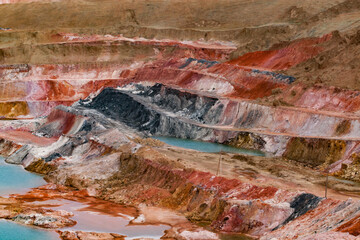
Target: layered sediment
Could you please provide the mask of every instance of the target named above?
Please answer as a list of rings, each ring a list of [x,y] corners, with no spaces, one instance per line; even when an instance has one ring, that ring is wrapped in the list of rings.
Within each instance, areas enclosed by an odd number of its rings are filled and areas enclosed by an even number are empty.
[[[153,222],[172,225],[164,235],[164,239],[219,239],[219,232],[244,233],[262,239],[354,239],[358,238],[359,200],[347,200],[348,195],[358,199],[360,136],[360,90],[358,86],[359,4],[356,0],[280,1],[175,1],[170,4],[166,1],[63,1],[5,0],[0,4],[0,67],[0,151],[8,163],[23,165],[27,170],[43,174],[48,181],[81,190],[85,199],[90,195],[117,203],[162,208],[162,219]],[[3,208],[4,218],[43,227],[57,227],[74,224],[69,216],[24,206],[20,196],[9,205],[21,206],[21,213]],[[150,137],[163,136],[205,141],[264,151],[264,157],[227,153],[205,153],[172,147]],[[76,231],[58,231],[62,239],[102,238],[123,239],[122,235]],[[330,198],[323,198],[325,179],[324,173],[331,175],[328,180]],[[146,222],[149,211],[134,217],[133,224]]]

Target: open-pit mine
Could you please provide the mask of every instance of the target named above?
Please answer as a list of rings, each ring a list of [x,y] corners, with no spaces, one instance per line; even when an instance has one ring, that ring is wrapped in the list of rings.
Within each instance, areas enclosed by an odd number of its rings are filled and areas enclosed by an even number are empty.
[[[199,240],[292,240],[347,240],[360,239],[360,0],[68,0],[0,0],[0,240],[128,240],[132,239]]]

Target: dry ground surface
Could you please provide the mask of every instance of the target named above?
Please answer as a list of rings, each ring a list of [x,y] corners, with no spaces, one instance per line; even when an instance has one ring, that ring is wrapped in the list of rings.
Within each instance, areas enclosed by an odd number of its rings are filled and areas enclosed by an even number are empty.
[[[321,197],[325,195],[325,190],[326,174],[316,171],[297,162],[285,159],[281,157],[270,157],[250,156],[228,153],[204,153],[193,150],[184,149],[167,145],[158,149],[159,152],[175,162],[179,162],[188,168],[192,168],[215,174],[218,172],[219,160],[221,160],[219,176],[230,178],[235,178],[245,182],[251,183],[260,186],[273,186],[280,189],[285,189],[293,191],[305,191]],[[360,184],[355,182],[343,180],[330,176],[328,182],[329,191],[327,196],[334,199],[345,200],[350,197],[354,199],[360,199],[360,194],[359,190]],[[154,158],[159,157],[154,154]]]

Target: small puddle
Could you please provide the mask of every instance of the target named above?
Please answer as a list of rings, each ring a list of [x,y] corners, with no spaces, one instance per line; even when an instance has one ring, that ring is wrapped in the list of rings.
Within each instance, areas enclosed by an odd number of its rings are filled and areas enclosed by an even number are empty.
[[[33,202],[41,206],[44,205],[48,208],[55,210],[65,210],[74,214],[71,218],[77,222],[75,226],[59,229],[61,230],[95,232],[102,232],[115,233],[128,236],[124,239],[149,238],[154,238],[158,239],[164,235],[164,231],[171,228],[166,225],[129,225],[129,222],[134,219],[134,216],[128,215],[136,212],[135,208],[123,206],[123,208],[120,212],[116,211],[109,213],[104,212],[101,208],[97,209],[94,204],[88,205],[90,204],[62,199],[54,199],[45,201]]]
[[[167,144],[178,147],[190,149],[200,151],[200,152],[217,153],[221,152],[236,153],[255,156],[265,156],[267,155],[263,152],[258,150],[255,150],[240,148],[233,147],[222,144],[207,142],[193,140],[187,139],[183,139],[171,137],[154,136],[153,138],[161,141]]]

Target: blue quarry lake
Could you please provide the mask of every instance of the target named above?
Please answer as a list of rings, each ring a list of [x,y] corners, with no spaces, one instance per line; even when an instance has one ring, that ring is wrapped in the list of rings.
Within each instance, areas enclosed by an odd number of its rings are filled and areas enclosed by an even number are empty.
[[[248,149],[240,148],[233,147],[221,144],[208,142],[199,141],[187,139],[183,139],[171,137],[154,136],[153,138],[161,141],[169,145],[184,148],[195,150],[202,152],[215,153],[222,152],[235,153],[256,156],[267,156],[264,152],[256,150],[252,150]]]

